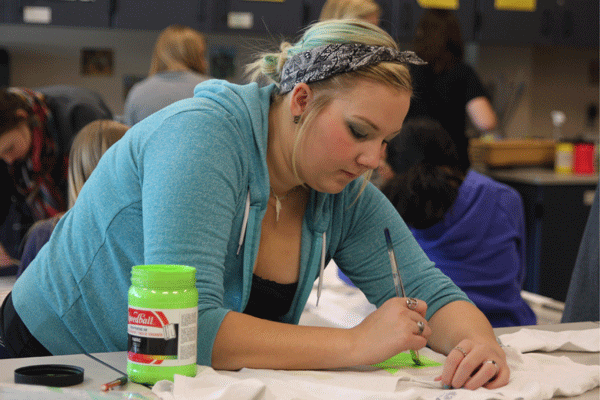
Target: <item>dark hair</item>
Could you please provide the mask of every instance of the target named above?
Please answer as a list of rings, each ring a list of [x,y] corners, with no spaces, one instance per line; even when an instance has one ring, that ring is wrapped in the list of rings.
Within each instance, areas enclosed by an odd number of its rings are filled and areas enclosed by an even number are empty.
[[[34,114],[29,103],[22,97],[14,93],[11,93],[7,87],[0,89],[0,136],[1,136],[8,131],[15,128],[21,124],[25,119],[16,114],[17,110],[21,109],[25,111],[29,116],[26,121],[30,127],[37,125],[37,119]]]
[[[427,119],[406,120],[400,133],[390,143],[387,150],[388,162],[396,174],[381,190],[395,207],[407,224],[418,229],[424,229],[434,225],[442,220],[457,198],[459,188],[463,181],[466,172],[462,166],[454,143],[449,135],[438,122]]]
[[[455,15],[450,10],[440,9],[428,9],[424,13],[417,25],[414,38],[414,50],[421,58],[430,63],[433,68],[437,70],[443,70],[462,60],[464,56],[464,45],[462,39],[459,22]]]

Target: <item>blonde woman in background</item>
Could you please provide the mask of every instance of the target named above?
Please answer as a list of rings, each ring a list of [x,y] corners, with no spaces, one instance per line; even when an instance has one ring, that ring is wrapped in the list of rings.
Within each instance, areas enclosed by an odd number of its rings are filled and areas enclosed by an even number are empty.
[[[163,30],[159,36],[154,48],[148,77],[133,86],[127,96],[124,111],[123,122],[131,126],[153,113],[176,101],[192,97],[194,88],[199,83],[209,78],[208,73],[208,64],[206,56],[207,45],[203,34],[189,27],[180,25],[171,25]]]
[[[327,0],[322,9],[319,20],[322,21],[330,19],[357,19],[377,25],[379,25],[381,14],[381,8],[375,0]]]
[[[72,208],[79,193],[104,153],[110,147],[122,137],[128,129],[127,125],[111,120],[97,120],[88,124],[79,131],[72,144],[69,157],[68,178],[68,209]],[[53,217],[36,222],[29,230],[23,240],[24,245],[20,265],[17,272],[17,277],[20,276],[37,254],[40,249],[49,239],[54,228],[64,213],[60,213]]]

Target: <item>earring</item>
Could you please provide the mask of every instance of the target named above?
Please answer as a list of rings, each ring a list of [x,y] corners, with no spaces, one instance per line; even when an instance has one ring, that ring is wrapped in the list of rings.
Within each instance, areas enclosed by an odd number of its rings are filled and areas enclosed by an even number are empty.
[[[299,115],[297,115],[293,117],[293,120],[294,124],[298,124],[300,120],[301,116]]]

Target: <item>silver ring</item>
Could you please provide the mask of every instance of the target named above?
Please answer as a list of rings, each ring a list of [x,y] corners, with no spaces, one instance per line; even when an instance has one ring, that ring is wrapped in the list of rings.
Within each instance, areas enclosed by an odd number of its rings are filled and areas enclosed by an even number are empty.
[[[497,361],[491,360],[485,360],[482,365],[485,364],[492,364],[496,367],[496,371],[494,375],[488,380],[490,381],[494,380],[497,376],[499,372],[499,367],[496,362]]]
[[[459,346],[457,346],[452,349],[457,350],[462,353],[464,357],[467,357],[467,353],[464,349]]]
[[[424,330],[425,326],[424,322],[420,321],[418,321],[417,324],[417,326],[419,330],[418,335],[422,335],[422,334]]]
[[[418,304],[418,300],[417,300],[413,298],[407,298],[406,300],[407,308],[411,310],[415,310],[417,308]]]

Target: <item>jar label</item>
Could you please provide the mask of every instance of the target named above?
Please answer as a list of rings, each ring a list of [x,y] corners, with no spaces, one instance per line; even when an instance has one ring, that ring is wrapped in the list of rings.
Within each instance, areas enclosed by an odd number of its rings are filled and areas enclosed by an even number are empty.
[[[136,307],[129,307],[128,316],[128,361],[144,365],[169,366],[178,366],[196,364],[197,346],[197,308],[171,309],[152,309]]]

